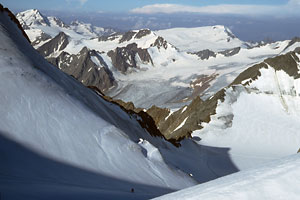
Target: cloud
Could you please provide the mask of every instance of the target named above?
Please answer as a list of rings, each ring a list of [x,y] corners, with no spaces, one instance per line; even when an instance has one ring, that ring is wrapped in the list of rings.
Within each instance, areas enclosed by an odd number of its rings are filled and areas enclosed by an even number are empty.
[[[88,0],[64,0],[69,4],[75,2],[81,3],[80,4],[81,6],[85,4]]]
[[[300,7],[300,0],[290,0],[287,4],[283,5],[252,5],[230,4],[225,4],[205,6],[192,6],[177,4],[156,4],[148,5],[138,8],[133,9],[129,12],[140,14],[148,14],[163,13],[167,14],[178,13],[190,13],[213,14],[230,14],[247,15],[251,15],[255,16],[260,15],[300,15],[299,9]]]
[[[287,3],[290,5],[295,5],[300,6],[300,0],[291,0]]]
[[[80,4],[83,5],[89,0],[79,0]]]

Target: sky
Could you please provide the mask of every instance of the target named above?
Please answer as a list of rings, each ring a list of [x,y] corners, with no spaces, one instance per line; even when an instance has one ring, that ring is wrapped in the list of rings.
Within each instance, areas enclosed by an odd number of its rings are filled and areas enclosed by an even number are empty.
[[[278,14],[283,15],[300,15],[299,9],[300,7],[300,0],[228,0],[224,1],[220,0],[1,0],[0,2],[5,6],[13,10],[19,11],[34,8],[42,10],[72,11],[101,12],[126,12],[143,14],[166,13],[166,14],[179,12],[213,14],[229,14],[252,15]]]
[[[39,10],[46,16],[54,16],[58,17],[67,23],[76,20],[102,27],[112,27],[119,31],[125,31],[135,29],[148,28],[152,30],[157,30],[178,27],[193,27],[217,25],[224,25],[231,29],[240,39],[248,41],[259,41],[267,39],[276,40],[290,39],[296,36],[300,36],[300,28],[299,24],[300,18],[300,0],[0,0],[0,3],[14,12],[18,12],[34,8]]]

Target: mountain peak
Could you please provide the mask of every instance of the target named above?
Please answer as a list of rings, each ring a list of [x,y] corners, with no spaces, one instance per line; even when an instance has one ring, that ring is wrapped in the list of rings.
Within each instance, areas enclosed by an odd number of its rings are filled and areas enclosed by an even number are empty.
[[[21,24],[24,29],[27,29],[31,26],[37,26],[41,25],[48,26],[50,25],[49,20],[43,15],[42,15],[40,11],[36,9],[30,9],[25,11],[24,11],[17,14],[16,16],[18,20],[19,20]]]
[[[231,49],[243,46],[244,42],[238,39],[232,32],[229,28],[223,25],[217,25],[213,26],[209,26],[189,28],[175,28],[156,31],[155,33],[160,36],[164,38],[179,49],[184,51],[193,52],[199,52],[197,51],[208,49],[215,52]]]

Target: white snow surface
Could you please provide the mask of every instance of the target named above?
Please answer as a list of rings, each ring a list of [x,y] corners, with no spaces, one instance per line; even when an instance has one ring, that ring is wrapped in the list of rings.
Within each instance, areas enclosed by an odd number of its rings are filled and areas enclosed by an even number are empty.
[[[30,9],[17,14],[16,18],[17,17],[21,25],[27,25],[28,27],[32,26],[39,25],[49,26],[49,23],[47,18],[41,14],[38,10],[34,9]]]
[[[84,35],[88,37],[95,37],[108,33],[113,33],[112,30],[108,30],[102,27],[93,26],[93,25],[89,23],[85,23],[78,21],[74,21],[73,23],[72,21],[70,27],[76,32],[80,34]]]
[[[184,126],[184,125],[186,122],[188,118],[189,117],[186,117],[179,126],[175,128],[173,132],[177,131],[179,129]]]
[[[212,120],[207,124],[203,124],[204,128],[198,131],[194,131],[192,135],[200,137],[202,139],[198,144],[226,148],[230,148],[229,153],[236,166],[240,169],[246,169],[267,161],[296,153],[300,147],[300,134],[299,130],[300,126],[300,79],[295,79],[287,74],[283,71],[276,71],[270,66],[266,69],[264,68],[260,69],[261,75],[258,79],[254,81],[248,86],[243,87],[238,85],[236,89],[228,88],[226,91],[225,101],[218,104],[216,111],[216,115],[212,116]]]
[[[300,183],[300,172],[299,168],[300,162],[300,155],[293,155],[288,157],[277,160],[254,169],[244,171],[231,175],[203,184],[160,197],[154,199],[161,200],[186,200],[184,199],[193,200],[197,199],[214,200],[230,200],[234,199],[245,200],[250,200],[254,199],[259,200],[287,199],[291,200],[295,200],[299,199],[300,193],[299,187]]]
[[[103,67],[102,66],[99,60],[96,56],[91,56],[91,60],[99,67]]]
[[[201,51],[199,50],[209,49],[216,52],[223,50],[243,46],[244,42],[235,37],[231,31],[227,28],[223,26],[219,25],[217,26],[211,26],[191,28],[175,28],[156,31],[155,33],[160,36],[164,38],[170,43],[178,48],[183,51],[194,52]]]
[[[1,44],[0,63],[0,103],[0,129],[1,143],[6,138],[14,143],[19,144],[24,148],[32,154],[41,156],[45,160],[58,163],[52,168],[47,165],[48,169],[43,172],[44,168],[38,159],[28,163],[32,167],[26,168],[26,156],[15,155],[10,159],[24,159],[24,169],[22,169],[23,163],[16,163],[2,162],[5,158],[6,142],[1,151],[4,155],[0,167],[0,190],[3,194],[14,196],[23,192],[38,195],[28,184],[36,185],[46,191],[51,192],[51,185],[57,188],[60,184],[67,188],[64,194],[73,190],[67,185],[76,185],[85,192],[90,188],[95,194],[129,196],[128,198],[143,198],[194,185],[195,181],[186,174],[177,169],[169,167],[162,158],[153,160],[144,155],[143,148],[136,141],[141,137],[152,143],[151,147],[156,153],[156,157],[161,156],[159,150],[154,145],[169,145],[159,139],[153,138],[140,127],[135,119],[131,118],[117,106],[106,102],[96,95],[92,90],[88,89],[47,62],[29,45],[16,26],[5,13],[0,13],[0,40]],[[70,172],[75,169],[95,174],[91,180],[83,173],[81,178]],[[136,187],[137,196],[130,196],[130,187]],[[72,166],[72,170],[59,171],[60,166]],[[21,185],[24,189],[16,190]],[[57,174],[53,170],[57,168]],[[17,181],[22,179],[22,183]]]
[[[15,17],[20,21],[21,25],[25,25],[29,28],[24,30],[29,36],[32,42],[38,37],[37,32],[42,31],[48,34],[52,37],[56,36],[60,32],[64,32],[69,35],[73,38],[79,40],[79,39],[88,38],[88,39],[103,35],[104,34],[109,34],[113,33],[113,30],[107,29],[101,27],[93,26],[90,24],[77,21],[72,22],[70,26],[66,24],[58,18],[52,16],[48,17],[42,15],[38,10],[34,9],[30,9],[19,13]]]
[[[226,94],[224,102],[219,102],[216,111],[209,124],[202,124],[205,128],[193,132],[192,136],[202,138],[197,143],[203,147],[214,147],[215,154],[220,156],[225,153],[216,149],[226,149],[232,163],[241,171],[209,182],[157,198],[163,200],[190,199],[226,200],[237,199],[245,200],[256,199],[260,200],[271,199],[299,199],[300,172],[299,168],[300,160],[300,155],[294,155],[300,149],[300,135],[299,131],[300,111],[300,79],[295,79],[282,70],[276,71],[270,66],[260,69],[261,75],[254,81],[244,87],[240,85],[235,86],[235,90],[231,87],[226,89]],[[215,174],[219,174],[219,169],[215,166],[210,166],[214,161],[208,161],[207,164]],[[203,152],[199,152],[199,156],[203,156]]]
[[[5,153],[1,160],[9,160],[0,165],[0,189],[11,195],[31,194],[37,187],[41,194],[56,190],[60,195],[72,194],[78,199],[91,195],[97,199],[99,195],[116,199],[149,198],[174,190],[194,185],[195,181],[186,174],[193,174],[193,178],[200,183],[206,182],[240,170],[244,171],[233,176],[225,177],[201,186],[213,192],[204,194],[206,198],[218,199],[224,195],[224,199],[244,199],[263,199],[273,187],[284,197],[289,190],[286,185],[279,185],[280,180],[293,190],[288,197],[294,198],[294,189],[299,185],[294,178],[298,175],[296,168],[299,158],[292,157],[253,171],[245,171],[268,161],[296,153],[300,146],[299,123],[299,82],[282,71],[275,72],[271,67],[261,70],[261,77],[246,87],[238,86],[235,90],[227,89],[225,101],[219,103],[216,114],[209,124],[203,124],[204,128],[193,133],[193,140],[182,140],[182,148],[176,148],[156,138],[151,137],[132,119],[119,108],[102,100],[91,91],[47,63],[29,47],[23,37],[10,38],[9,33],[13,32],[16,27],[9,23],[7,17],[1,16],[1,26],[0,41],[3,45],[0,50],[0,84],[4,86],[0,88],[0,107],[1,116],[0,125],[0,152]],[[166,105],[165,99],[182,95],[190,81],[196,79],[198,75],[210,75],[216,73],[220,76],[211,83],[208,95],[230,83],[241,71],[266,58],[282,53],[289,41],[282,41],[250,49],[244,48],[235,56],[227,57],[221,55],[207,60],[201,60],[196,56],[175,49],[169,43],[167,49],[152,47],[148,49],[154,64],[145,71],[124,75],[114,71],[114,75],[119,81],[119,90],[117,96],[126,99],[132,98],[141,105],[146,105],[148,101]],[[148,36],[119,44],[119,38],[113,41],[99,42],[76,33],[66,49],[72,53],[77,52],[85,45],[92,49],[106,52],[119,46],[125,46],[133,41],[137,42],[140,48],[148,48],[158,35],[153,32]],[[20,155],[8,156],[17,150],[7,151],[3,137],[8,138],[15,143],[20,143],[26,151],[30,150],[48,160],[55,160],[57,167],[45,167],[38,159],[28,165],[24,156],[25,162]],[[268,182],[258,181],[261,187],[256,187],[252,182],[257,172],[259,181],[267,171],[276,175]],[[82,177],[74,176],[74,168],[91,173],[90,177],[82,172]],[[103,52],[103,58],[112,70],[108,56]],[[247,183],[241,189],[237,189],[242,183]],[[131,187],[135,189],[134,195],[130,193]],[[282,166],[282,171],[272,171]],[[249,177],[249,182],[239,182],[245,181],[245,177]],[[61,164],[69,166],[67,171]],[[13,166],[11,159],[17,159]],[[189,198],[190,193],[182,192]],[[217,193],[218,188],[225,193]],[[286,169],[291,169],[290,175]]]

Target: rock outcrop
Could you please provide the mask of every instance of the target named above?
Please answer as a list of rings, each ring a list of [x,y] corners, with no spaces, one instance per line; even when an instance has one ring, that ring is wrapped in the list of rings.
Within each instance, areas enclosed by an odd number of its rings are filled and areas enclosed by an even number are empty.
[[[206,60],[210,58],[211,57],[216,57],[217,54],[214,52],[208,49],[206,49],[204,50],[192,53],[189,54],[193,54],[196,55],[202,60]]]
[[[60,32],[59,34],[49,41],[47,42],[37,49],[39,53],[45,57],[51,56],[51,54],[64,50],[69,43],[69,36],[64,33],[65,32]]]
[[[159,36],[151,46],[155,46],[159,49],[162,48],[167,49],[168,47],[168,43],[167,42],[163,37]]]
[[[110,88],[116,85],[115,79],[114,79],[113,75],[106,64],[103,59],[99,54],[99,53],[93,50],[90,50],[85,47],[76,55],[71,55],[63,51],[57,58],[48,58],[49,63],[50,62],[66,73],[72,76],[82,83],[87,86],[93,86],[99,89],[100,91],[105,92]]]
[[[241,49],[241,47],[237,47],[235,48],[226,50],[219,52],[221,54],[227,57],[233,56],[239,53]]]
[[[138,48],[136,43],[131,43],[133,44],[129,44],[125,47],[118,47],[114,50],[108,52],[108,56],[111,57],[112,63],[115,68],[119,71],[123,73],[125,73],[133,69],[137,69],[140,67],[137,59],[139,58],[143,63],[149,63],[153,64],[152,58],[151,57],[147,50],[147,49]]]
[[[234,91],[239,89],[237,87],[245,87],[244,91],[248,91],[247,86],[261,76],[260,69],[271,67],[277,71],[282,70],[295,79],[300,78],[299,69],[299,65],[300,61],[299,56],[300,52],[300,48],[299,48],[292,52],[272,58],[267,58],[264,62],[255,65],[242,72],[232,83],[215,94],[203,102],[198,96],[188,105],[172,113],[167,110],[155,107],[151,108],[146,112],[153,118],[158,128],[167,139],[173,139],[179,142],[182,138],[189,137],[194,130],[202,129],[202,123],[209,123],[211,119],[211,116],[216,114],[216,109],[219,102],[223,102],[226,95],[226,91],[230,89]],[[234,116],[223,116],[226,117],[226,126],[231,127],[231,122]]]

